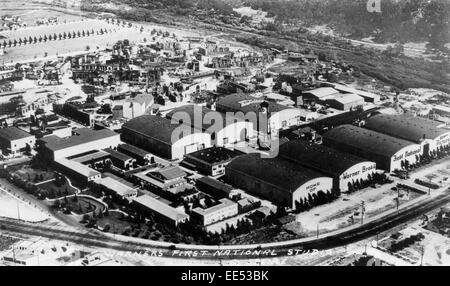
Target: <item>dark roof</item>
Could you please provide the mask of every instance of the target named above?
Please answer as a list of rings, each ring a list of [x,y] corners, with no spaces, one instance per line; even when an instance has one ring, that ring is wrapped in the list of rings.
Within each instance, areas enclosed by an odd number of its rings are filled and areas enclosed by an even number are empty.
[[[409,115],[398,115],[380,114],[367,119],[366,128],[379,132],[414,142],[419,144],[424,139],[435,139],[444,134],[450,132],[450,131],[438,128],[437,129],[438,122]]]
[[[229,161],[235,157],[244,154],[243,152],[230,150],[223,147],[212,147],[205,149],[201,150],[188,154],[185,155],[185,157],[189,158],[189,157],[207,162],[208,163],[216,163],[225,162]]]
[[[114,158],[124,162],[129,160],[133,160],[135,159],[127,155],[115,150],[110,148],[107,148],[103,150],[111,155]]]
[[[48,149],[55,151],[67,148],[94,141],[106,138],[115,136],[119,136],[119,134],[113,131],[108,129],[94,130],[87,128],[80,128],[75,131],[75,135],[67,138],[61,138],[54,135],[48,136],[41,139],[45,144]]]
[[[127,129],[155,139],[170,145],[172,144],[172,134],[175,129],[181,125],[178,123],[172,123],[169,119],[153,115],[143,115],[130,120],[123,125],[121,129]],[[202,131],[192,128],[191,131],[193,133],[202,133]]]
[[[143,158],[148,155],[151,155],[151,153],[135,146],[128,144],[121,144],[117,146],[118,151],[125,151],[130,153],[141,158]]]
[[[383,156],[392,156],[405,147],[415,144],[414,143],[381,133],[351,125],[342,125],[328,131],[323,136],[325,144],[330,140],[355,148]]]
[[[9,141],[11,141],[29,137],[34,137],[34,136],[16,127],[7,127],[5,128],[1,128],[0,131],[0,138],[3,138]]]
[[[272,101],[268,101],[261,98],[257,98],[247,94],[232,94],[227,96],[226,96],[219,99],[216,104],[216,109],[221,112],[233,112],[242,111],[244,114],[248,112],[260,112],[260,104],[265,101],[269,104],[269,112],[278,112],[282,110],[289,109],[288,107],[279,104]]]
[[[225,114],[212,110],[208,108],[196,105],[186,105],[174,109],[166,114],[166,118],[172,120],[176,120],[184,124],[188,125],[197,129],[209,132],[213,132],[215,130],[208,130],[216,124],[215,120],[210,120],[207,114],[210,113],[217,113],[223,121],[219,124],[224,127],[243,120],[236,117],[232,117],[228,116],[228,119]],[[186,122],[186,115],[190,118],[190,122]]]
[[[332,176],[339,176],[354,165],[368,161],[356,156],[341,152],[331,148],[321,145],[319,145],[302,140],[296,140],[294,141],[290,141],[281,145],[279,149],[279,158],[316,170]]]
[[[313,179],[325,176],[322,174],[278,158],[261,158],[261,154],[251,153],[235,158],[226,166],[226,170],[231,170],[259,180],[267,183],[283,191],[292,193],[304,184]]]
[[[202,177],[196,180],[196,185],[199,189],[199,190],[203,191],[205,189],[201,186],[204,185],[205,185],[229,194],[234,188],[231,186],[222,182],[217,180],[210,177]]]
[[[161,169],[154,171],[148,173],[147,176],[151,176],[161,178],[166,180],[170,180],[179,178],[184,177],[187,175],[182,169],[176,166],[168,166]]]

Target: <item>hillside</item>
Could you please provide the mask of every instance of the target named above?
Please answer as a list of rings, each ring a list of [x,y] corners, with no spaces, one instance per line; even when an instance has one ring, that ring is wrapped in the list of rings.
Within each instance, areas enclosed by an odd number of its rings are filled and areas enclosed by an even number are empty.
[[[255,9],[261,9],[280,19],[300,19],[306,26],[321,25],[327,25],[340,34],[353,38],[363,38],[372,36],[377,42],[390,42],[429,41],[432,47],[440,48],[446,43],[450,42],[450,0],[381,0],[381,13],[368,13],[367,8],[367,0],[247,0],[246,4]]]

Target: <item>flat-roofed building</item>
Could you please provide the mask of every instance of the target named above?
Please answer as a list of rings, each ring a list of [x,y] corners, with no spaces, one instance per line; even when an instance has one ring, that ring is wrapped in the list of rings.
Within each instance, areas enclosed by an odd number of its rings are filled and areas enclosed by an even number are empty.
[[[111,163],[112,161],[113,165],[117,167],[125,170],[129,170],[133,168],[134,168],[134,164],[136,163],[136,159],[133,158],[127,155],[115,150],[110,148],[107,148],[103,150],[110,155]]]
[[[391,172],[395,170],[401,170],[405,164],[411,164],[417,162],[422,151],[422,146],[418,144],[371,130],[350,125],[340,125],[323,134],[323,142],[326,146],[361,157],[376,163],[377,168]]]
[[[47,153],[53,160],[61,158],[68,157],[95,150],[116,147],[120,142],[120,135],[117,133],[108,129],[94,130],[87,128],[81,128],[74,131],[74,135],[67,138],[62,138],[52,135],[39,139],[43,143]]]
[[[189,220],[189,216],[183,212],[177,209],[172,207],[165,203],[159,200],[148,195],[143,195],[133,199],[132,204],[134,205],[142,211],[146,213],[149,213],[156,216],[160,219],[166,222],[175,226],[179,225],[180,223],[184,223]]]
[[[101,173],[87,166],[75,161],[70,160],[63,158],[59,158],[54,161],[55,166],[63,172],[72,177],[75,178],[85,184],[91,181],[95,181],[101,179]]]
[[[446,146],[450,144],[450,130],[437,127],[443,123],[406,114],[399,115],[379,114],[367,119],[365,127],[371,130],[385,134],[421,145],[423,150],[423,154],[427,154],[431,151],[434,151],[441,147]]]
[[[78,155],[74,156],[68,157],[68,159],[87,165],[91,167],[94,167],[96,163],[100,163],[98,162],[105,163],[110,158],[110,154],[106,152],[99,150],[97,151],[93,151],[86,154],[81,154],[79,157]]]
[[[167,166],[160,169],[150,171],[146,171],[135,174],[134,173],[134,177],[140,182],[142,187],[148,188],[161,191],[167,191],[174,194],[181,192],[185,190],[187,181],[185,178],[188,175],[182,169],[176,166]]]
[[[211,146],[211,140],[210,135],[205,133],[201,130],[196,129],[182,124],[174,124],[169,119],[151,115],[145,115],[133,119],[125,123],[122,127],[122,132],[121,136],[122,140],[132,145],[142,148],[167,159],[182,159],[184,155],[203,149],[207,148]]]
[[[34,147],[36,140],[35,136],[32,135],[16,127],[8,127],[4,128],[0,128],[0,148],[4,152],[8,154],[16,154],[23,151],[29,146],[30,150]]]
[[[237,203],[226,198],[224,198],[219,200],[219,203],[215,205],[208,208],[204,208],[198,207],[192,210],[191,215],[191,220],[197,220],[201,225],[206,226],[225,219],[234,216],[238,214],[238,207]]]
[[[226,166],[226,171],[225,180],[231,185],[242,189],[254,195],[262,197],[280,205],[296,209],[296,203],[301,199],[307,199],[309,195],[330,193],[333,187],[333,179],[330,177],[287,161],[276,158],[271,159],[265,158],[261,158],[259,154],[253,153],[237,157]]]
[[[129,144],[122,144],[118,145],[117,150],[122,153],[130,156],[136,159],[136,162],[141,165],[146,165],[150,163],[153,156],[151,153],[145,150]]]
[[[335,149],[329,147],[308,142],[304,140],[295,140],[282,144],[279,149],[279,158],[289,161],[325,174],[333,178],[333,186],[343,192],[348,191],[348,184],[361,180],[367,180],[376,170],[376,163],[347,153],[341,152]]]
[[[136,197],[138,193],[137,188],[133,188],[120,182],[120,181],[114,179],[114,178],[109,177],[105,177],[98,180],[97,179],[97,183],[106,189],[118,196],[126,199],[130,199]]]
[[[207,194],[211,196],[216,199],[229,198],[233,193],[234,188],[231,186],[215,179],[210,177],[202,177],[196,180],[196,186],[198,190]]]
[[[225,167],[232,159],[236,157],[245,154],[239,151],[234,151],[221,147],[213,147],[205,149],[185,155],[182,162],[184,166],[197,170],[203,174],[213,176],[220,176],[225,174]]]

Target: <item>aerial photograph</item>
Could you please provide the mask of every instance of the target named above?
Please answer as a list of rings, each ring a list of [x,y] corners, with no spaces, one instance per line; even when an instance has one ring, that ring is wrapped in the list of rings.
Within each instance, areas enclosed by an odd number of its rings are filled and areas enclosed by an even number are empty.
[[[450,266],[450,0],[0,0],[0,266],[176,266],[186,268],[174,277],[180,281],[269,280],[271,267],[282,266]],[[195,272],[193,266],[223,269],[249,266],[267,271]]]

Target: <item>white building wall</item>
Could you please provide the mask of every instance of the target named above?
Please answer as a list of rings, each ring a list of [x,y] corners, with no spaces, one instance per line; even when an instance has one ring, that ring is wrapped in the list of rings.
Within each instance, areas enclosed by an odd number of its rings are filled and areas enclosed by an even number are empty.
[[[353,182],[361,179],[363,180],[367,180],[369,175],[373,174],[376,170],[376,163],[374,162],[366,161],[368,162],[363,162],[355,165],[348,169],[343,173],[339,177],[339,187],[342,193],[348,191],[348,183],[353,183]]]
[[[236,143],[245,141],[245,132],[248,139],[249,138],[253,138],[254,134],[253,124],[250,122],[241,121],[233,123],[227,126],[222,129],[217,133],[215,142],[217,146],[231,146]]]
[[[21,149],[25,148],[28,143],[32,149],[35,145],[36,139],[34,136],[30,136],[24,138],[18,139],[11,141],[11,151],[12,153],[16,153],[20,151]]]
[[[116,135],[94,141],[88,142],[75,146],[58,150],[54,152],[54,159],[70,157],[71,156],[76,155],[94,150],[117,147],[121,143],[120,138],[120,134]]]
[[[302,114],[300,110],[294,108],[291,108],[280,111],[281,112],[272,113],[272,115],[270,118],[270,122],[272,133],[276,133],[278,130],[283,129],[289,128],[289,127],[302,124],[301,118],[301,114]]]
[[[292,196],[292,208],[295,208],[295,201],[297,201],[302,198],[307,198],[309,194],[317,193],[320,191],[322,191],[326,193],[327,191],[331,191],[333,186],[333,179],[330,177],[322,177],[311,180],[304,184],[295,191]]]
[[[422,145],[418,144],[413,144],[411,145],[406,147],[400,150],[395,154],[391,157],[390,172],[391,172],[397,169],[401,171],[402,167],[401,161],[407,160],[410,164],[415,163],[417,160],[416,154],[418,156],[422,154],[423,150]]]
[[[184,155],[203,149],[211,147],[211,141],[210,134],[206,133],[195,133],[186,136],[173,143],[171,149],[172,159],[182,159]]]

